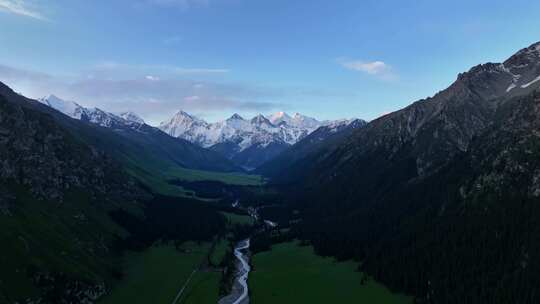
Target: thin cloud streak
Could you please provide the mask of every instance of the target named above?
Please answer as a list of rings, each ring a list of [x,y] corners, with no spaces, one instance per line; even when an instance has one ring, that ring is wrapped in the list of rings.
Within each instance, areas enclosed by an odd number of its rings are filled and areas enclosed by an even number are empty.
[[[385,80],[393,80],[397,79],[397,75],[394,72],[392,67],[386,63],[382,61],[371,61],[353,60],[341,58],[336,61],[341,65],[341,66],[349,70],[360,72],[370,75],[375,76],[380,79]]]
[[[225,74],[230,72],[230,69],[225,68],[187,67],[183,67],[163,65],[134,65],[119,63],[111,61],[105,61],[96,65],[88,70],[89,75],[106,73],[110,76],[115,75],[135,75],[139,76],[147,73],[158,74],[184,75],[219,74]]]
[[[44,17],[41,13],[29,7],[30,6],[27,1],[19,0],[0,0],[0,11],[2,11],[22,16],[28,17],[39,20],[44,21],[48,21],[48,19]]]
[[[146,119],[156,123],[180,109],[193,112],[219,113],[225,110],[252,111],[267,111],[283,107],[278,103],[272,102],[281,93],[271,89],[258,87],[244,84],[222,83],[205,80],[205,81],[173,77],[177,74],[157,74],[148,73],[144,76],[136,76],[122,78],[104,73],[90,77],[58,77],[41,73],[0,65],[0,80],[10,86],[31,98],[37,98],[50,94],[54,94],[62,98],[76,101],[84,106],[97,107],[111,112],[134,111]]]

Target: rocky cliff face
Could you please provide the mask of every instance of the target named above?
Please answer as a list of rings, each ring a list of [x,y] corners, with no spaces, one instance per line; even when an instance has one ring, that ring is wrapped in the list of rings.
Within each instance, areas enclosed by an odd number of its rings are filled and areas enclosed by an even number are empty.
[[[512,98],[499,105],[491,125],[481,134],[472,140],[467,151],[459,154],[434,174],[397,186],[370,205],[366,205],[360,200],[356,201],[353,218],[341,217],[340,229],[353,230],[357,235],[344,237],[359,240],[365,253],[365,270],[378,275],[382,281],[395,288],[416,295],[419,303],[457,303],[466,298],[465,303],[533,303],[538,301],[537,290],[540,242],[535,236],[540,233],[540,161],[540,94],[532,93],[526,96]],[[457,290],[451,287],[457,284],[472,286],[469,290]],[[383,269],[394,269],[391,273]]]
[[[84,188],[97,194],[105,194],[123,189],[128,193],[129,185],[128,179],[121,174],[121,168],[103,153],[90,146],[84,145],[56,123],[53,119],[45,114],[34,111],[19,104],[10,103],[5,96],[0,95],[0,179],[17,183],[29,187],[34,195],[40,198],[62,201],[64,191],[74,188]]]
[[[138,208],[137,200],[145,198],[144,192],[123,171],[122,167],[106,154],[77,137],[62,125],[56,118],[49,108],[16,94],[0,82],[0,241],[6,249],[0,260],[0,280],[2,284],[0,291],[0,303],[93,303],[106,292],[106,282],[110,282],[112,265],[108,261],[113,241],[119,231],[108,216],[109,211],[119,208]]]
[[[338,182],[342,178],[348,179],[352,174],[369,183],[391,171],[402,170],[403,181],[425,176],[433,173],[446,164],[456,154],[467,150],[472,139],[482,133],[493,121],[496,110],[509,98],[527,95],[540,85],[536,79],[540,73],[540,60],[539,43],[517,53],[502,64],[491,63],[477,66],[465,73],[459,75],[457,79],[450,87],[430,98],[416,102],[406,108],[377,119],[355,133],[331,155],[321,160],[315,174],[317,182]],[[371,170],[359,170],[365,162]]]
[[[478,139],[468,152],[468,164],[475,174],[467,182],[461,185],[460,192],[463,199],[472,199],[481,193],[491,195],[502,196],[506,193],[513,193],[522,195],[531,199],[540,197],[540,163],[538,157],[540,153],[540,93],[534,92],[528,96],[514,98],[504,103],[499,109],[493,125]]]
[[[540,86],[540,44],[535,44],[520,51],[503,63],[479,65],[460,75],[450,87],[430,98],[416,102],[404,109],[382,117],[359,129],[335,150],[316,159],[316,165],[310,169],[304,191],[300,195],[306,217],[301,229],[313,242],[319,252],[346,258],[355,257],[364,261],[363,269],[394,289],[416,295],[418,303],[537,303],[538,266],[540,242],[532,236],[539,234],[540,154],[540,99],[538,93]],[[466,291],[454,286],[471,286]]]

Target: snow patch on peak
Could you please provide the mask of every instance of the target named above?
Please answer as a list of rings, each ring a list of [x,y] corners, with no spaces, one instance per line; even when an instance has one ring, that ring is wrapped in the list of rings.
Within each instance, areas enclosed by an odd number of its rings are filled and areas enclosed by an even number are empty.
[[[141,121],[135,125],[139,126],[144,122],[142,119],[132,112],[127,112],[117,115],[104,111],[98,108],[86,108],[73,101],[66,101],[52,94],[46,97],[38,99],[38,101],[46,105],[59,111],[72,118],[85,121],[105,127],[115,128],[118,127],[124,127],[135,128],[134,121]]]
[[[145,122],[140,116],[133,112],[129,111],[125,112],[123,112],[119,114],[119,116],[129,122],[137,123],[140,124],[144,124]]]
[[[309,129],[315,129],[321,126],[323,124],[322,123],[314,118],[303,115],[296,113],[293,118],[293,125],[297,127]]]
[[[273,125],[266,117],[261,114],[258,115],[251,119],[251,123],[253,124],[262,125],[262,124]]]
[[[528,83],[521,85],[521,88],[526,88],[539,81],[540,81],[540,76],[537,77]]]
[[[178,110],[174,115],[173,118],[184,118],[192,120],[200,120],[195,116],[190,114],[182,110]]]
[[[73,101],[68,101],[60,98],[52,94],[48,95],[48,96],[38,99],[38,101],[65,114],[71,117],[76,119],[80,119],[85,109],[85,108],[81,106],[77,103]]]
[[[507,93],[511,91],[512,90],[518,86],[514,83],[511,83],[510,85],[506,90]]]
[[[284,126],[285,124],[289,126],[304,129],[308,129],[312,131],[321,126],[325,124],[314,118],[300,114],[301,113],[296,113],[291,117],[285,112],[281,111],[274,114],[267,116],[267,119],[273,124],[279,126]]]
[[[273,117],[279,118],[290,117],[286,112],[280,111],[278,112],[274,114],[273,113]]]
[[[329,129],[331,133],[335,133],[342,129],[342,128],[358,122],[363,122],[362,120],[355,118],[351,119],[342,119],[329,122],[325,127]]]
[[[266,116],[260,114],[247,121],[236,113],[226,120],[214,123],[208,123],[203,120],[185,119],[191,115],[182,115],[182,119],[174,117],[167,121],[162,123],[159,128],[170,135],[175,137],[182,138],[207,148],[219,144],[233,145],[237,147],[235,152],[239,153],[251,147],[266,147],[273,144],[286,145],[290,145],[294,144],[308,135],[316,129],[332,122],[321,122],[313,118],[296,113],[292,118],[286,112],[279,112],[272,115]]]
[[[277,125],[284,122],[285,123],[289,124],[290,123],[292,119],[286,112],[281,111],[270,115],[266,118],[275,125]]]

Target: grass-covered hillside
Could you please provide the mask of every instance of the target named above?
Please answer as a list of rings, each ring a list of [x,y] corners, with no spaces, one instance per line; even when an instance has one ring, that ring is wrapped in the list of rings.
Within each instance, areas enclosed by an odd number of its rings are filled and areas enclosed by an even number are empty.
[[[36,101],[27,98],[14,92],[8,87],[0,82],[0,94],[12,104],[32,112],[47,116],[50,122],[70,133],[70,138],[85,146],[89,146],[113,159],[124,167],[125,171],[129,173],[154,191],[162,194],[184,196],[186,192],[179,188],[166,184],[167,179],[178,179],[189,180],[211,179],[236,184],[252,184],[261,182],[259,177],[246,175],[243,170],[218,153],[198,146],[182,139],[174,138],[156,128],[143,124],[136,128],[125,125],[120,125],[109,128],[100,126],[89,122],[73,119],[56,110]],[[50,128],[43,128],[44,133]]]
[[[50,115],[35,110],[23,101],[10,99],[11,94],[0,94],[0,159],[2,170],[0,176],[0,241],[3,245],[0,278],[0,301],[9,303],[30,298],[41,299],[52,303],[61,299],[80,301],[97,296],[105,292],[105,283],[113,277],[115,272],[108,260],[114,239],[125,234],[122,228],[114,223],[108,215],[111,210],[122,208],[136,213],[140,206],[135,200],[145,197],[143,193],[122,171],[120,166],[107,155],[81,141],[60,125]]]
[[[0,191],[0,241],[2,245],[0,260],[0,303],[21,303],[29,301],[44,303],[72,303],[91,302],[110,292],[125,278],[129,269],[119,262],[127,249],[143,252],[161,239],[178,245],[188,240],[209,241],[226,226],[225,217],[200,201],[152,195],[128,174],[129,164],[121,157],[122,151],[128,151],[124,156],[134,155],[137,150],[114,150],[125,144],[116,133],[68,118],[58,112],[18,95],[5,86],[0,85]]]

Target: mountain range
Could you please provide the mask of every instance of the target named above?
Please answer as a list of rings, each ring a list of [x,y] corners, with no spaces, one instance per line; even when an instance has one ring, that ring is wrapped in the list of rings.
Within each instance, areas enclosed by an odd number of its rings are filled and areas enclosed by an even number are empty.
[[[141,117],[132,112],[124,112],[117,115],[115,114],[104,111],[98,108],[86,108],[73,101],[64,100],[54,95],[49,95],[49,96],[38,99],[38,101],[50,107],[55,109],[72,118],[110,128],[127,127],[136,128],[145,123]]]
[[[291,183],[295,183],[299,178],[311,165],[316,164],[316,158],[320,157],[332,149],[351,134],[355,130],[363,127],[368,123],[360,119],[350,120],[337,121],[320,127],[272,159],[259,166],[254,172],[269,178],[275,183],[282,184]]]
[[[320,127],[338,124],[347,124],[356,120],[322,121],[296,113],[292,117],[283,111],[267,116],[260,114],[248,120],[236,114],[225,120],[214,123],[209,123],[183,111],[178,111],[172,118],[160,124],[159,128],[168,134],[172,136],[184,139],[201,146],[220,153],[238,165],[248,169],[253,169],[272,159]]]
[[[226,169],[227,161],[195,145],[173,138],[158,130],[142,124],[133,131],[131,122],[127,123],[115,117],[103,118],[106,127],[81,119],[74,119],[40,102],[26,98],[0,82],[0,238],[3,248],[0,258],[0,303],[96,303],[116,285],[125,271],[119,260],[126,250],[142,250],[159,241],[183,242],[188,239],[208,242],[225,228],[225,219],[220,213],[201,202],[180,196],[182,191],[170,191],[174,198],[161,195],[174,187],[166,188],[167,173],[162,170],[187,170],[184,166],[207,166]],[[71,107],[84,118],[100,112]]]
[[[321,121],[299,114],[290,116],[282,112],[245,119],[236,113],[224,121],[210,123],[182,111],[155,128],[131,112],[115,114],[96,108],[91,109],[52,95],[37,101],[26,98],[0,83],[0,236],[7,249],[0,262],[2,285],[0,301],[29,300],[19,286],[35,291],[37,301],[54,303],[60,297],[67,302],[92,302],[104,295],[116,269],[111,254],[120,239],[134,248],[150,246],[163,237],[180,242],[193,238],[207,241],[225,230],[226,220],[214,208],[219,202],[198,200],[189,206],[159,194],[179,195],[179,188],[193,185],[219,199],[220,195],[244,196],[255,202],[269,200],[273,203],[260,210],[282,219],[277,239],[298,239],[313,246],[316,254],[361,262],[360,270],[394,291],[415,296],[415,303],[538,303],[540,278],[540,83],[540,43],[535,43],[500,63],[480,64],[461,74],[447,89],[369,122],[359,120]],[[268,178],[268,188],[228,187],[222,182],[205,180],[211,170],[231,178],[237,178],[242,166]],[[139,201],[158,197],[142,207]],[[261,241],[253,235],[253,249]]]
[[[530,237],[538,233],[540,210],[538,206],[540,164],[537,160],[540,155],[539,123],[540,117],[540,42],[518,52],[502,63],[481,64],[458,76],[456,81],[446,89],[429,98],[418,101],[403,109],[381,117],[358,129],[330,149],[318,151],[304,167],[298,170],[297,184],[302,185],[290,200],[305,214],[300,230],[304,238],[310,239],[320,254],[363,260],[362,269],[394,290],[416,295],[417,303],[533,303],[539,300],[534,287],[538,281],[538,241]],[[456,286],[478,286],[477,290],[462,290]],[[287,171],[272,174],[278,177]]]
[[[59,119],[71,120],[64,115],[38,103],[15,93],[0,82],[0,198],[0,239],[5,249],[0,260],[2,287],[0,294],[0,303],[38,302],[45,303],[58,303],[64,301],[75,303],[92,301],[106,293],[105,281],[112,278],[109,270],[112,264],[107,260],[114,240],[118,236],[107,215],[109,211],[121,208],[134,210],[139,207],[136,201],[145,197],[144,192],[123,170],[121,164],[104,151],[86,143],[79,133],[75,134],[65,125],[58,123]],[[84,272],[93,272],[91,280]],[[55,118],[53,111],[60,115]]]
[[[107,152],[125,165],[129,171],[149,186],[163,190],[167,188],[167,194],[176,191],[174,187],[164,184],[164,180],[173,179],[179,174],[183,174],[190,170],[206,170],[220,172],[239,172],[243,170],[218,153],[198,146],[182,139],[171,137],[157,128],[147,125],[139,116],[130,112],[115,114],[96,108],[86,108],[73,101],[67,101],[52,95],[38,100],[39,105],[46,105],[45,109],[61,124],[86,141],[96,147]],[[14,95],[13,98],[21,98]]]
[[[297,113],[290,117],[285,111],[266,116],[260,114],[248,120],[243,118],[238,114],[234,114],[228,119],[213,123],[209,123],[197,117],[182,111],[178,111],[168,120],[160,124],[158,128],[170,136],[186,141],[225,157],[237,166],[247,170],[252,170],[273,159],[304,138],[319,128],[328,126],[336,128],[360,121],[356,119],[347,120],[323,121]],[[50,95],[37,100],[40,102],[59,111],[72,118],[116,130],[126,129],[137,130],[153,128],[144,122],[143,118],[132,112],[126,112],[115,114],[96,108],[87,108],[75,102],[62,99],[54,95]]]

